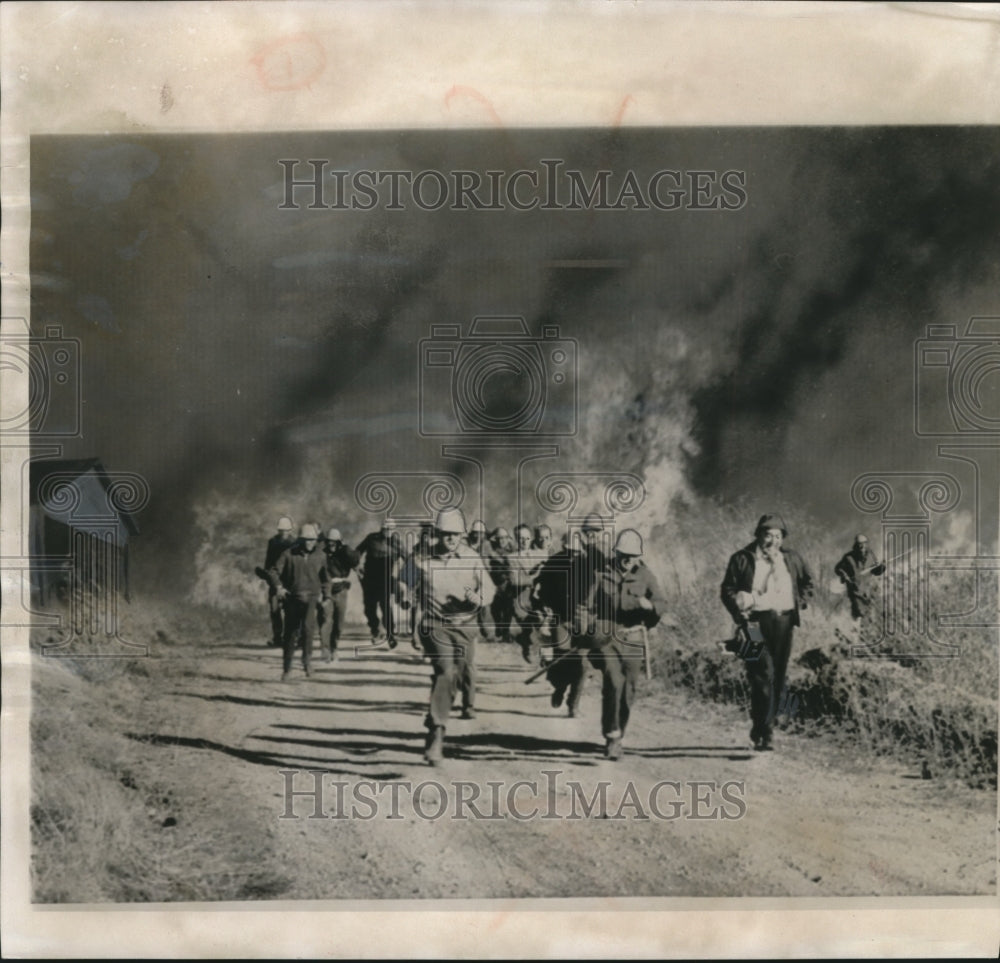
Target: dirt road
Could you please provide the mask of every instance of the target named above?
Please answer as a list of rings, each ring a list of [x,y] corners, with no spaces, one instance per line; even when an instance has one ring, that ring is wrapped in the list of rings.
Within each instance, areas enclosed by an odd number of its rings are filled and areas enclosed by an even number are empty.
[[[462,722],[457,709],[447,731],[445,764],[432,770],[423,760],[423,720],[429,689],[430,668],[404,639],[395,651],[358,649],[367,643],[355,632],[332,665],[317,661],[308,680],[297,664],[292,682],[281,683],[280,652],[262,645],[226,644],[196,653],[181,646],[161,655],[187,664],[156,697],[155,709],[130,736],[149,745],[144,757],[160,782],[171,786],[171,830],[190,844],[194,869],[199,853],[225,846],[233,872],[267,873],[281,883],[259,894],[287,899],[662,896],[801,896],[987,894],[995,892],[995,794],[932,778],[891,759],[861,757],[823,741],[779,732],[774,754],[750,752],[745,711],[741,707],[702,705],[644,683],[619,763],[603,759],[599,717],[599,676],[591,672],[578,719],[551,707],[545,679],[530,685],[517,646],[479,645],[478,718]]]

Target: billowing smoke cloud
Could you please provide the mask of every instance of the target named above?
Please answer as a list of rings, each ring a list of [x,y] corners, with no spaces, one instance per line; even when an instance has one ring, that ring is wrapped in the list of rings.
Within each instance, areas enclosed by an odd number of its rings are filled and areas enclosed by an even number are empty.
[[[560,515],[530,501],[545,473],[619,472],[643,478],[647,501],[628,517],[659,546],[670,529],[670,514],[706,495],[745,500],[749,514],[770,510],[820,518],[846,539],[864,522],[848,501],[851,482],[862,471],[920,466],[931,449],[913,434],[913,343],[930,322],[963,325],[970,314],[995,313],[1000,257],[997,131],[979,129],[689,130],[371,133],[229,137],[39,138],[32,143],[34,325],[57,323],[83,342],[84,436],[65,450],[148,475],[155,498],[143,518],[142,566],[163,586],[208,585],[206,558],[257,552],[279,513],[340,525],[359,537],[379,518],[353,497],[357,479],[375,472],[438,471],[458,476],[476,505],[478,473],[468,460],[441,452],[442,438],[420,435],[422,341],[436,324],[468,325],[476,315],[522,315],[534,336],[547,324],[577,345],[578,432],[559,440],[559,455],[525,467],[524,520],[560,522]],[[326,158],[332,170],[489,170],[560,158],[591,180],[596,164],[644,183],[656,170],[746,171],[747,205],[737,211],[422,211],[335,211],[279,208],[285,192],[279,158]],[[514,454],[502,447],[481,456],[489,523],[515,521]],[[580,480],[578,512],[602,507],[603,480]]]

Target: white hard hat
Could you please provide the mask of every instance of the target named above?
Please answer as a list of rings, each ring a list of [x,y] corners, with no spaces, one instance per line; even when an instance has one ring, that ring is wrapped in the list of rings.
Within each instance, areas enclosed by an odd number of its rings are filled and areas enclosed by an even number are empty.
[[[330,541],[341,541],[342,537],[340,531],[336,528],[330,528],[327,534],[327,539]]]
[[[291,519],[287,516],[281,516],[277,523],[277,531],[291,531],[294,527]]]
[[[458,534],[466,534],[466,526],[464,516],[461,510],[456,508],[449,508],[439,512],[436,519],[435,526],[438,531],[443,533]]]
[[[641,535],[635,529],[625,529],[619,535],[616,541],[614,549],[617,553],[630,556],[641,556],[643,553],[643,544]]]
[[[583,532],[593,531],[598,532],[603,530],[604,526],[604,521],[600,515],[595,512],[590,512],[585,518],[582,527]]]
[[[474,532],[485,533],[487,529],[485,523],[481,519],[477,519],[472,523],[470,531]]]
[[[318,532],[316,526],[313,524],[309,523],[302,526],[299,533],[300,537],[304,539],[318,539]]]

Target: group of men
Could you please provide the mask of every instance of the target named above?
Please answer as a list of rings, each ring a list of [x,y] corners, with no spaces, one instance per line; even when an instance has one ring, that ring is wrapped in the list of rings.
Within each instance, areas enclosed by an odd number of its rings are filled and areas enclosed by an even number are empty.
[[[516,526],[513,538],[501,527],[490,534],[480,520],[468,530],[463,513],[456,508],[440,511],[433,526],[425,526],[413,551],[406,554],[392,518],[351,550],[334,528],[321,543],[318,525],[304,524],[295,540],[290,519],[281,517],[276,535],[270,540],[262,574],[268,580],[273,641],[283,647],[283,681],[289,680],[296,647],[301,646],[304,672],[310,676],[314,612],[324,658],[333,659],[340,635],[350,571],[363,563],[361,575],[365,614],[373,639],[395,646],[401,632],[395,621],[395,606],[407,614],[415,645],[427,656],[433,669],[424,757],[433,765],[443,759],[444,737],[456,695],[461,692],[462,718],[475,718],[477,643],[481,640],[517,640],[525,660],[532,663],[542,649],[547,650],[546,675],[553,689],[551,703],[558,708],[566,699],[570,716],[577,714],[588,660],[602,674],[602,726],[608,758],[619,759],[642,661],[643,640],[635,631],[655,626],[665,611],[665,602],[656,579],[642,561],[643,539],[633,528],[621,531],[610,554],[600,545],[606,523],[595,514],[586,517],[581,534],[566,538],[560,551],[554,551],[549,526]]]
[[[605,520],[593,513],[554,550],[549,526],[488,530],[481,520],[468,527],[460,508],[439,511],[434,524],[423,524],[417,544],[407,553],[391,518],[353,549],[343,543],[339,530],[331,529],[322,540],[316,524],[303,525],[295,540],[290,519],[283,516],[269,545],[262,575],[268,581],[274,645],[283,645],[283,682],[289,679],[296,647],[301,644],[304,673],[310,674],[314,616],[324,658],[333,659],[342,630],[351,571],[359,567],[365,615],[373,640],[395,647],[402,633],[431,661],[432,677],[426,725],[425,759],[433,766],[443,759],[445,734],[457,693],[461,693],[462,719],[475,718],[477,644],[483,640],[517,640],[525,661],[534,662],[541,651],[554,709],[566,704],[569,716],[577,714],[589,662],[602,676],[602,730],[608,759],[620,759],[643,657],[646,631],[659,623],[667,608],[657,580],[643,560],[643,537],[634,529],[622,530],[609,552]],[[773,731],[790,657],[793,632],[813,590],[812,574],[800,555],[783,544],[789,531],[779,514],[761,516],[750,544],[731,555],[721,586],[721,598],[740,635],[756,643],[744,657],[750,693],[751,739],[756,751],[773,750]],[[862,534],[834,570],[846,585],[856,619],[870,601],[869,579],[884,572]],[[405,613],[406,626],[396,625],[396,608]]]

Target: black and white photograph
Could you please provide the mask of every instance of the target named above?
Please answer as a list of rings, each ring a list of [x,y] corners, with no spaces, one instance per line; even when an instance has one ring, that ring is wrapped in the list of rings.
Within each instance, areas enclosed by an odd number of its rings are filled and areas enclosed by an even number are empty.
[[[140,945],[105,941],[124,909],[209,928],[227,913],[225,936],[163,943],[158,955],[969,955],[996,942],[967,921],[940,945],[929,931],[938,910],[996,914],[999,571],[1000,572],[1000,128],[994,107],[806,116],[821,82],[783,58],[780,75],[819,85],[742,116],[712,107],[719,56],[658,68],[701,113],[669,110],[623,71],[629,54],[653,64],[657,37],[728,36],[743,22],[759,57],[785,19],[775,5],[15,5],[4,60],[19,128],[7,127],[2,331],[5,922],[18,955],[134,954]],[[915,49],[939,28],[995,51],[997,5],[898,4]],[[796,910],[920,913],[907,942],[801,929]],[[506,64],[505,87],[489,71],[432,58],[426,43],[432,12],[452,40],[474,32],[483,64]],[[538,46],[515,56],[497,38],[568,27],[552,52],[570,93],[564,121]],[[102,43],[128,68],[58,105],[66,85],[87,84],[84,50]],[[34,66],[23,32],[51,20],[61,55],[44,57],[46,82],[30,94]],[[240,26],[213,46],[210,68],[180,56],[211,17]],[[832,5],[830,46],[863,33],[854,18],[870,5]],[[363,23],[393,25],[387,48],[356,40]],[[672,926],[727,927],[719,937],[671,939]],[[259,122],[233,123],[226,105],[262,103]],[[115,115],[117,84],[144,107],[134,118]],[[66,910],[56,943],[27,937]],[[968,76],[936,78],[946,106]],[[754,929],[761,911],[789,914],[783,926]],[[819,4],[792,4],[822,34]],[[360,105],[402,98],[373,121]]]

